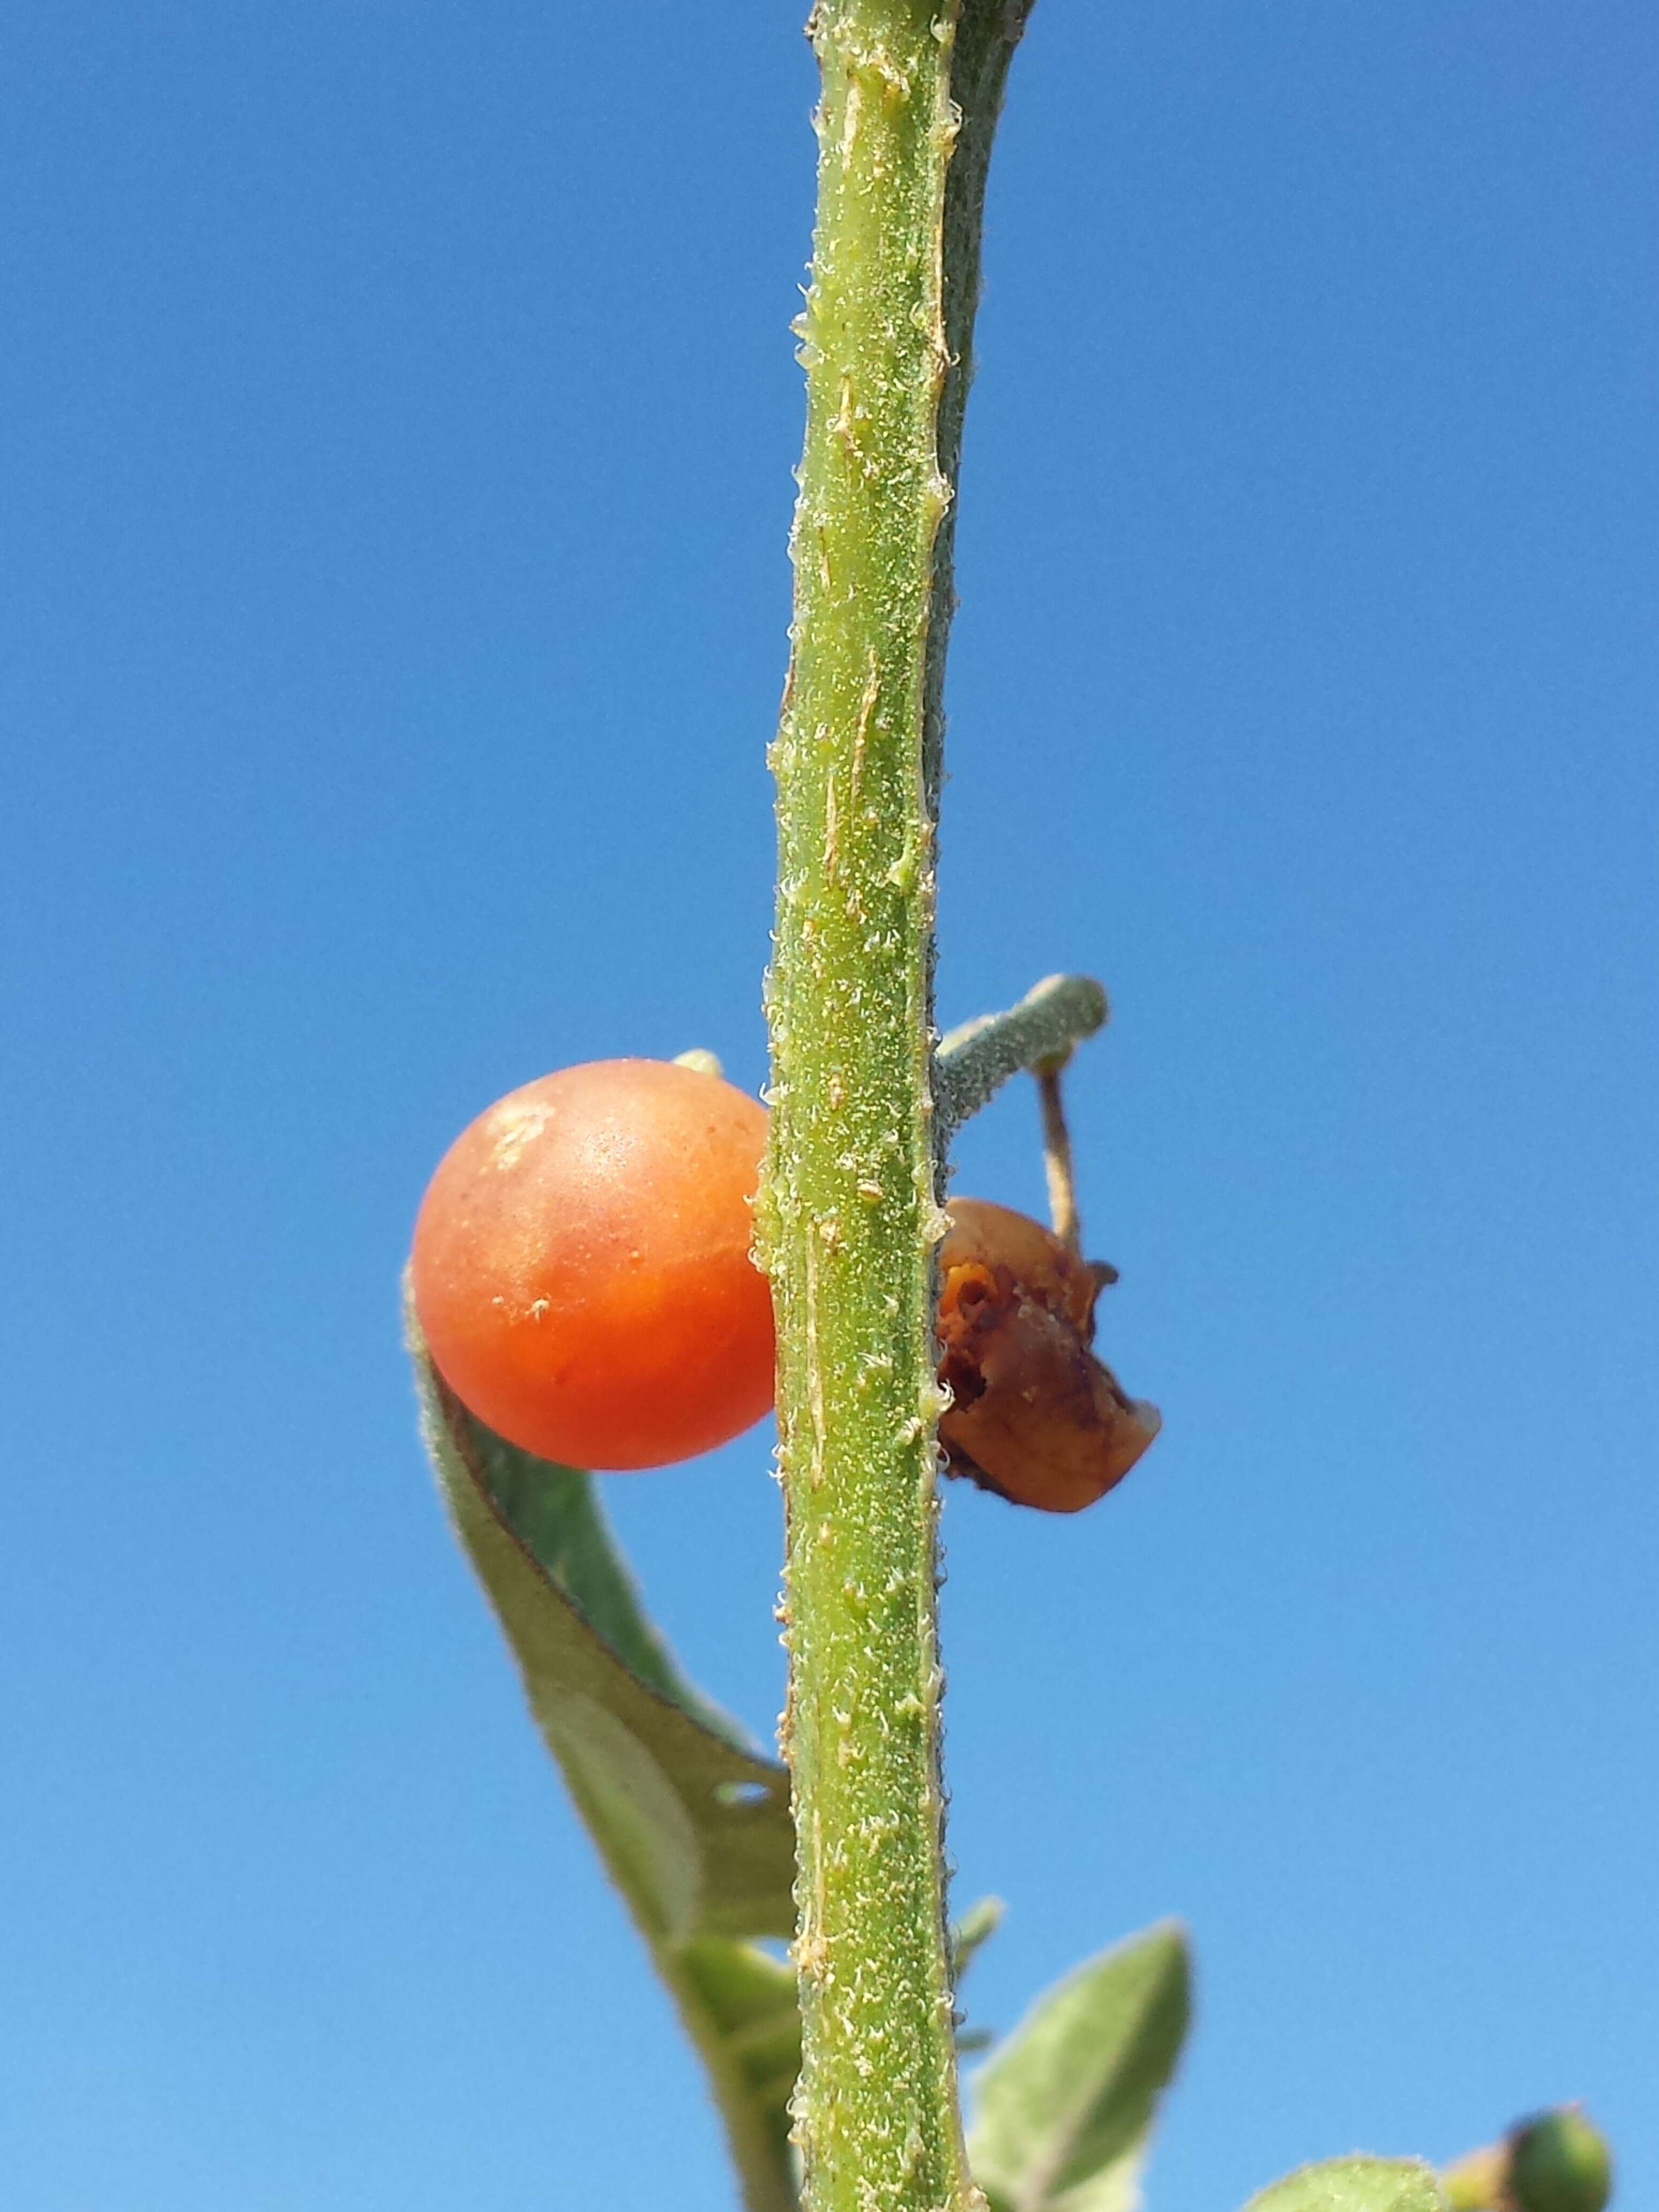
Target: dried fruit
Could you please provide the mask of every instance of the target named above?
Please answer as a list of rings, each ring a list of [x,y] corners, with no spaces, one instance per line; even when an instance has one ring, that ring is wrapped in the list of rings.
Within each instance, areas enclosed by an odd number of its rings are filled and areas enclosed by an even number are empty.
[[[954,1399],[939,1427],[949,1469],[1018,1504],[1054,1512],[1075,1512],[1095,1502],[1126,1475],[1158,1434],[1161,1419],[1154,1406],[1130,1399],[1092,1350],[1096,1297],[1112,1271],[1083,1261],[1060,1238],[1028,1217],[990,1201],[963,1198],[950,1200],[951,1228],[939,1249],[941,1376]]]

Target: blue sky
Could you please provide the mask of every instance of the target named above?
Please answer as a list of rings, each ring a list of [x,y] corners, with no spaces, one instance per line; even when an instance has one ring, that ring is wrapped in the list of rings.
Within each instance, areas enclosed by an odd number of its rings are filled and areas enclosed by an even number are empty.
[[[0,1297],[12,1484],[1,1565],[0,2161],[18,2212],[423,2212],[726,2208],[732,2195],[693,2069],[538,1746],[421,1466],[395,1323],[397,1274],[423,1181],[456,1129],[504,1088],[568,1060],[706,1043],[758,1087],[772,847],[763,753],[781,681],[799,389],[787,331],[811,225],[812,70],[792,4],[556,9],[518,0],[25,2],[0,25],[7,342],[0,356],[5,1144]],[[953,1022],[1064,966],[1101,974],[1117,1011],[1073,1085],[1091,1244],[1121,1265],[1104,1348],[1168,1428],[1124,1490],[1077,1522],[952,1492],[945,1618],[957,1893],[1009,1900],[968,1991],[975,2020],[1002,2027],[1073,1960],[1158,1914],[1185,1916],[1200,1958],[1200,2024],[1151,2178],[1162,2212],[1221,2212],[1299,2159],[1361,2147],[1449,2156],[1541,2101],[1582,2095],[1615,2138],[1631,2207],[1659,2191],[1654,1457],[1656,1304],[1655,206],[1659,21],[1630,0],[1093,7],[1041,0],[999,151],[966,475],[943,849],[941,1016]],[[761,1431],[693,1468],[606,1484],[645,1586],[695,1672],[763,1734],[778,1705],[777,1506]],[[962,1187],[1037,1205],[1032,1101],[1012,1093],[964,1137]]]

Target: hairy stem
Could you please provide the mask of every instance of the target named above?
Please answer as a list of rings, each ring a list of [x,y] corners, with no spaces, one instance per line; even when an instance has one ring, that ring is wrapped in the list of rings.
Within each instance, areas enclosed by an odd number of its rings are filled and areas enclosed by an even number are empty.
[[[1109,1007],[1102,985],[1088,976],[1055,975],[1038,982],[1016,1006],[999,1014],[978,1017],[951,1031],[941,1042],[934,1061],[938,1113],[948,1133],[986,1103],[997,1089],[1016,1073],[1064,1060],[1076,1043],[1099,1030],[1109,1018]]]
[[[803,2065],[794,2109],[809,2212],[965,2212],[981,2202],[967,2174],[957,2100],[945,1914],[936,1623],[936,1386],[932,1253],[941,1228],[931,1073],[934,820],[949,588],[948,524],[965,395],[986,159],[1006,58],[1024,10],[994,0],[819,0],[810,27],[821,68],[819,214],[801,339],[809,416],[792,547],[796,590],[790,677],[775,748],[780,850],[775,958],[769,985],[774,1109],[761,1223],[780,1328],[779,1420],[788,1533],[786,1581],[792,1686],[784,1732],[794,1782]]]

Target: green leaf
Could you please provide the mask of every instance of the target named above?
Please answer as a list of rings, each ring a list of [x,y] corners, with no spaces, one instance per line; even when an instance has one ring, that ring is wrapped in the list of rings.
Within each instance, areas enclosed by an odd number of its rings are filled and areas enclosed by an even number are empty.
[[[968,2016],[959,2006],[962,1981],[977,1953],[1000,1925],[1006,1908],[1001,1899],[990,1895],[978,1900],[948,1929],[952,1991],[957,1999],[955,2043],[959,2058],[989,2048],[996,2039],[994,2031],[985,2026],[966,2026]]]
[[[755,1946],[721,1939],[699,1939],[683,1948],[679,1962],[720,2035],[722,2060],[738,2084],[773,2158],[793,2179],[789,2106],[800,2067],[802,2032],[795,1971]]]
[[[1303,2167],[1252,2197],[1245,2212],[1443,2212],[1443,2202],[1434,2171],[1420,2161],[1386,2160],[1358,2154]]]
[[[534,1457],[510,1444],[466,1412],[432,1370],[431,1383],[441,1402],[446,1429],[503,1521],[553,1583],[634,1676],[689,1713],[710,1732],[747,1755],[757,1748],[738,1724],[710,1701],[682,1674],[661,1634],[644,1612],[631,1577],[619,1556],[588,1473]]]
[[[1189,1973],[1185,1936],[1176,1925],[1164,1923],[1091,1960],[1044,1996],[976,2079],[976,2118],[968,2138],[971,2169],[994,2212],[1129,2212],[1139,2202],[1138,2178],[1158,2096],[1171,2075],[1184,2038],[1189,2011]]]
[[[1005,1910],[1003,1900],[994,1895],[978,1899],[950,1929],[950,1946],[953,1985],[958,1985],[975,1957],[1000,1923]]]
[[[588,1474],[533,1459],[488,1431],[453,1397],[418,1344],[414,1346],[427,1440],[457,1533],[485,1588],[518,1662],[532,1712],[610,1869],[651,1938],[676,1942],[702,1935],[788,1936],[793,1931],[793,1845],[786,1770],[746,1747],[737,1727],[687,1684],[641,1608],[609,1537]]]
[[[607,1528],[591,1475],[521,1453],[469,1414],[433,1368],[411,1313],[408,1323],[426,1440],[452,1521],[516,1658],[532,1711],[611,1877],[622,1893],[708,2072],[750,2212],[795,2212],[797,2202],[787,2106],[799,2064],[800,2030],[794,1972],[744,1937],[792,1936],[794,1846],[787,1770],[755,1750],[739,1727],[686,1680],[644,1608]]]

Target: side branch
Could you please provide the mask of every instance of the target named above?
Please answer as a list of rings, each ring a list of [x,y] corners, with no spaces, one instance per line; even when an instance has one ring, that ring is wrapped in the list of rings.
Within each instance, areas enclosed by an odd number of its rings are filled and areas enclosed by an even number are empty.
[[[937,1049],[934,1066],[935,1108],[946,1135],[976,1111],[1014,1074],[1064,1060],[1078,1042],[1099,1030],[1110,1017],[1104,988],[1091,977],[1057,975],[1040,981],[1017,1006],[1000,1013],[976,1018],[946,1034]]]

